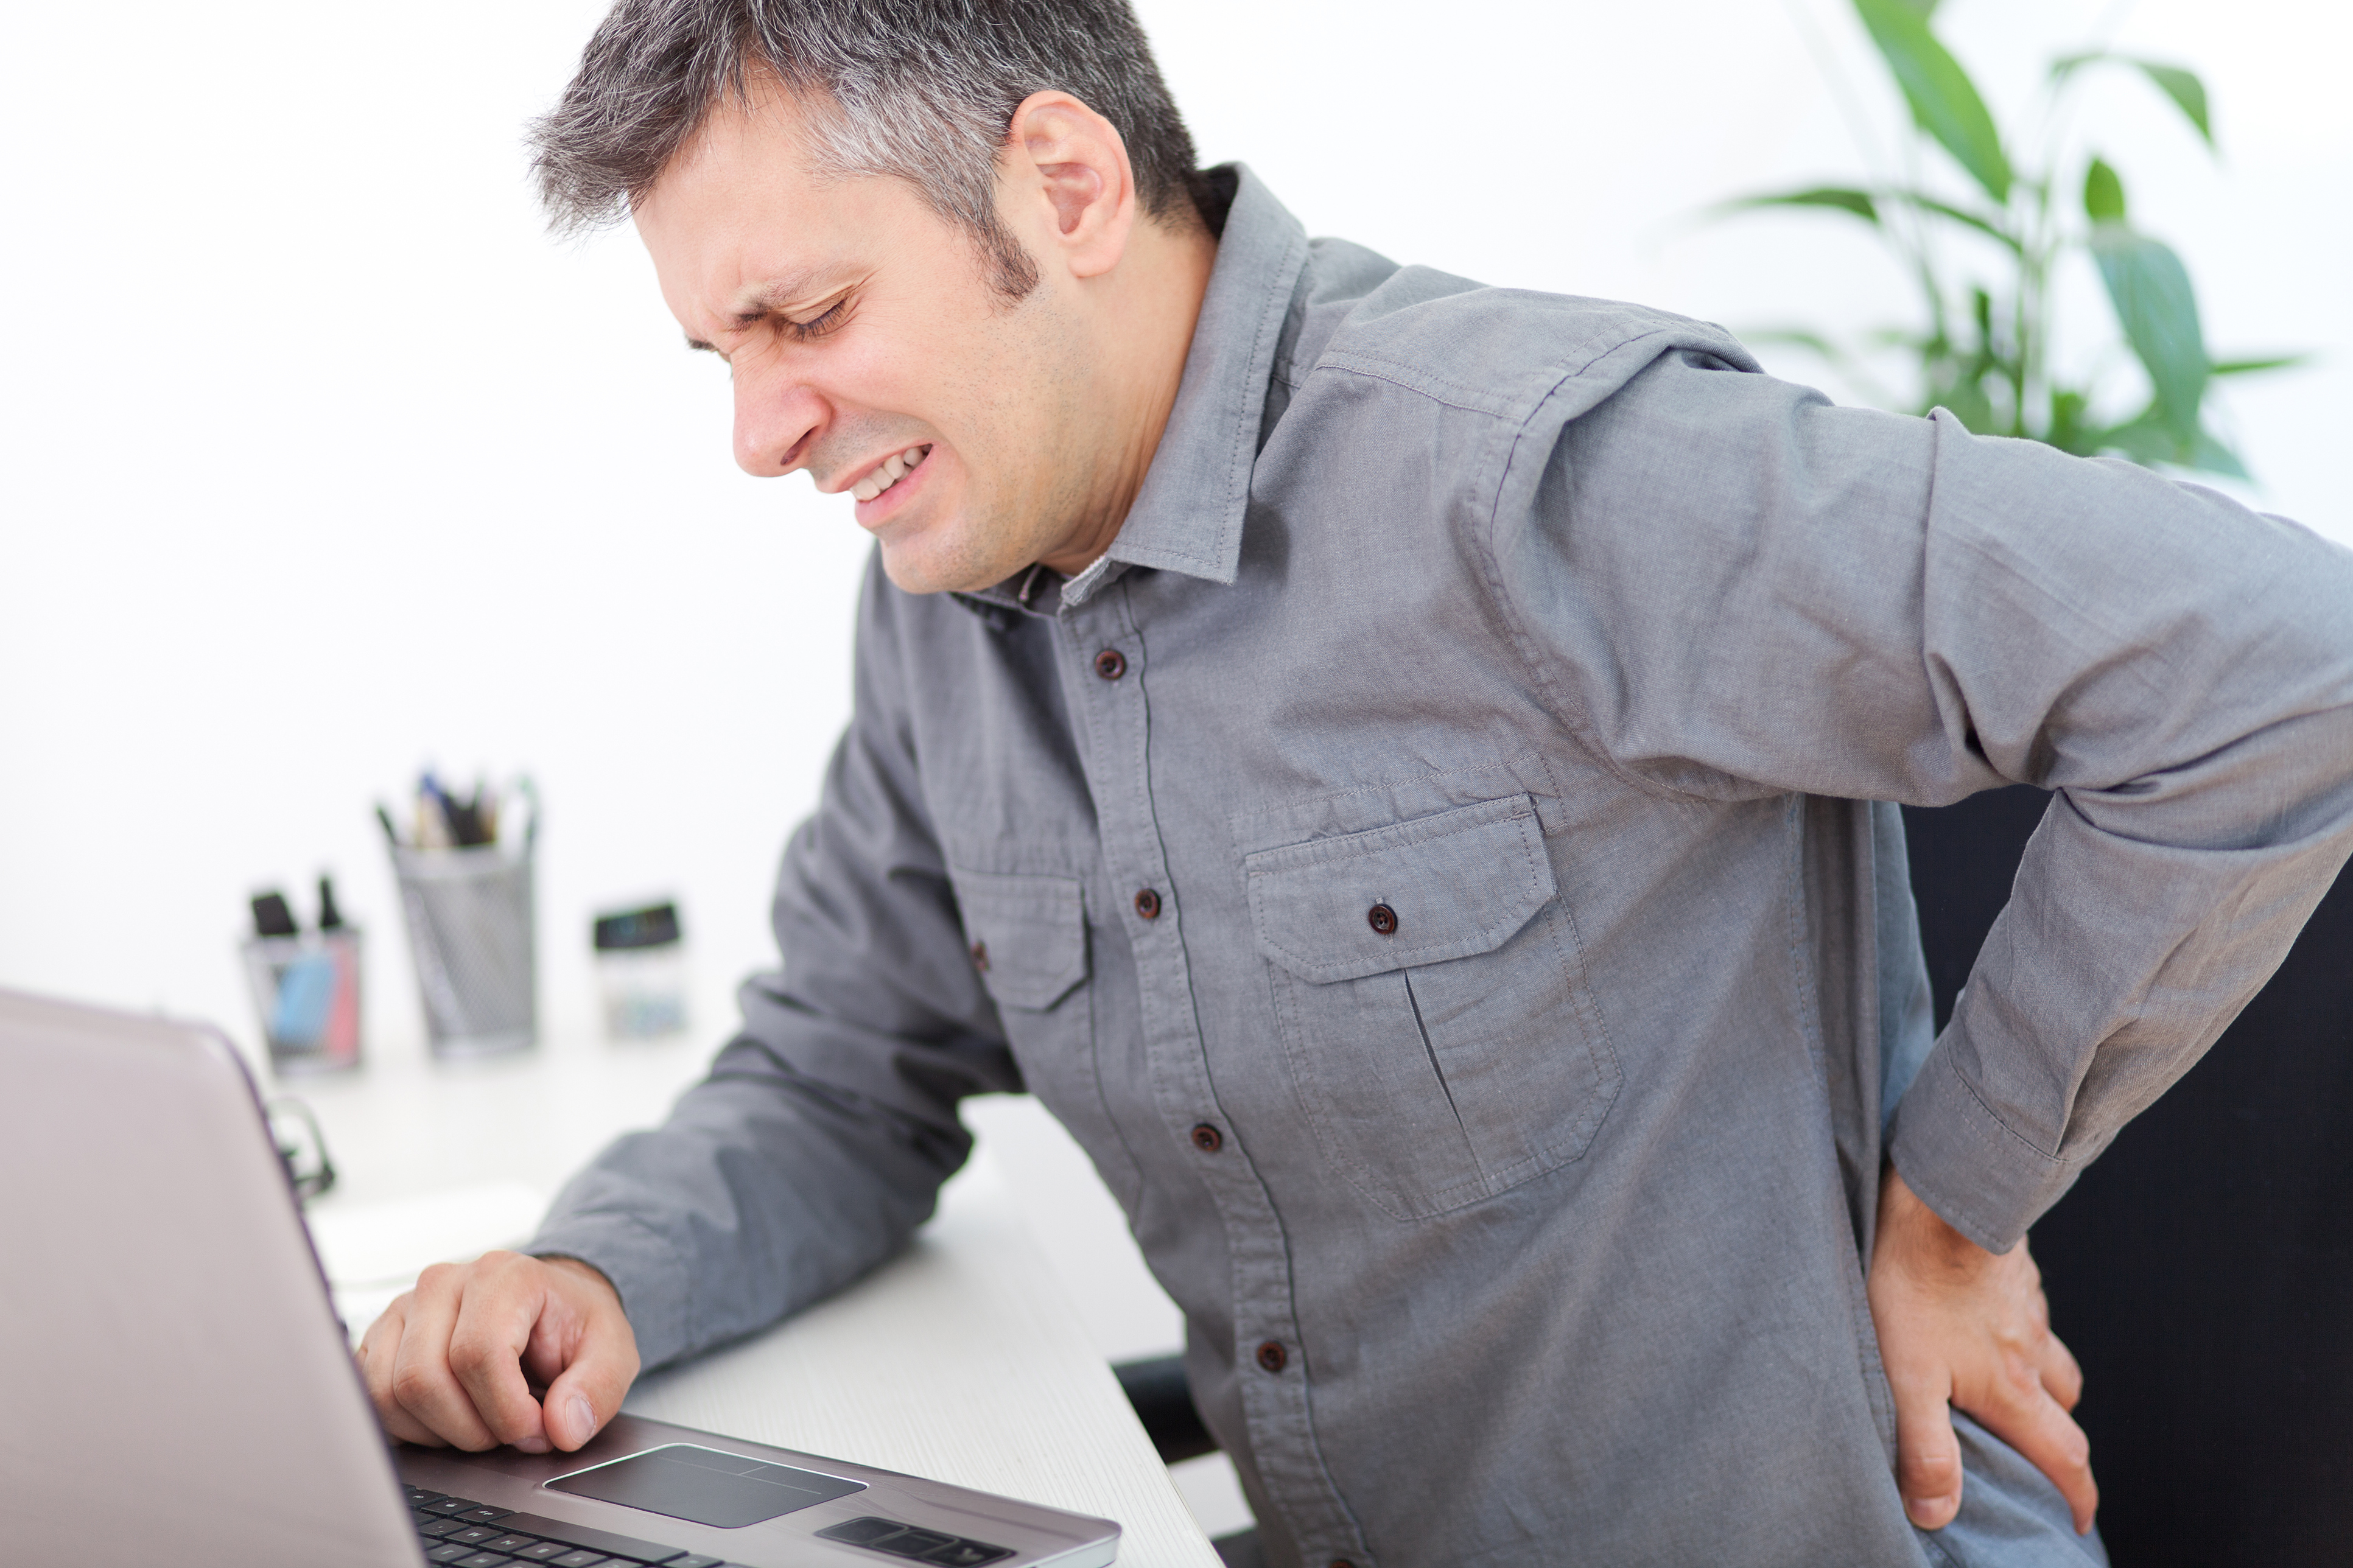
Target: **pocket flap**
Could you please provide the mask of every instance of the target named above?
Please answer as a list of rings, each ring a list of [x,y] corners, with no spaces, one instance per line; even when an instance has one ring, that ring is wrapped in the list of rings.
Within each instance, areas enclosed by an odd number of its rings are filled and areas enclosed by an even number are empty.
[[[1050,1008],[1086,977],[1087,963],[1081,884],[1078,879],[1046,875],[1009,875],[955,870],[951,872],[965,931],[975,945],[975,961],[986,987],[1000,1005],[1036,1010]]]
[[[1470,805],[1380,828],[1261,851],[1243,859],[1258,940],[1271,959],[1303,981],[1325,984],[1490,952],[1515,934],[1557,891],[1532,797],[1525,795]],[[1372,916],[1376,905],[1390,910],[1388,935],[1376,929]]]

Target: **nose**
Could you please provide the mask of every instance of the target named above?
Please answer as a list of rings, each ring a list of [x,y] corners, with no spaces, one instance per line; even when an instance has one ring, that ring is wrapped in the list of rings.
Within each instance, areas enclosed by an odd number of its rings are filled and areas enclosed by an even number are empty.
[[[781,477],[800,466],[815,436],[822,429],[828,414],[827,403],[800,379],[773,370],[765,374],[751,371],[738,372],[733,384],[734,411],[733,441],[735,459],[744,471],[755,477]]]

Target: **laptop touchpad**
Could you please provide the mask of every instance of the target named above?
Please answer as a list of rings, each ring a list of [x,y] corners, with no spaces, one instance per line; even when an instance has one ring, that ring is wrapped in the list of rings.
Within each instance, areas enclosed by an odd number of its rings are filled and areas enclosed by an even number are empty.
[[[672,1444],[551,1480],[546,1489],[607,1501],[720,1528],[740,1528],[864,1489],[861,1483],[749,1458],[695,1445]]]

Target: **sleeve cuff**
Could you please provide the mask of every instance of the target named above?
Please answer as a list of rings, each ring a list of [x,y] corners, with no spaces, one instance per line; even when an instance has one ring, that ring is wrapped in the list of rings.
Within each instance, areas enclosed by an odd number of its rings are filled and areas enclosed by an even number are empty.
[[[591,1214],[556,1216],[520,1250],[533,1257],[564,1256],[586,1262],[604,1274],[617,1292],[636,1342],[642,1368],[650,1369],[674,1360],[690,1349],[686,1270],[671,1243],[634,1217]]]
[[[2010,1251],[2034,1221],[2066,1192],[2082,1171],[2082,1162],[2065,1161],[2043,1152],[2008,1127],[1965,1079],[1956,1064],[1953,1033],[1947,1030],[1899,1103],[1885,1141],[1889,1156],[1908,1186],[1941,1217],[1978,1245],[1998,1253]]]

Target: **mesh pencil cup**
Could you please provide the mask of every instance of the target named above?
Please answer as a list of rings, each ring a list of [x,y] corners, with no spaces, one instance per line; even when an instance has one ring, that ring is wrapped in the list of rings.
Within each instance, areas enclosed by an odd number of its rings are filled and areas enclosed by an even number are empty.
[[[536,980],[533,832],[517,847],[497,844],[449,848],[422,848],[395,845],[392,852],[432,1051],[442,1058],[489,1056],[527,1048],[536,1042]]]

